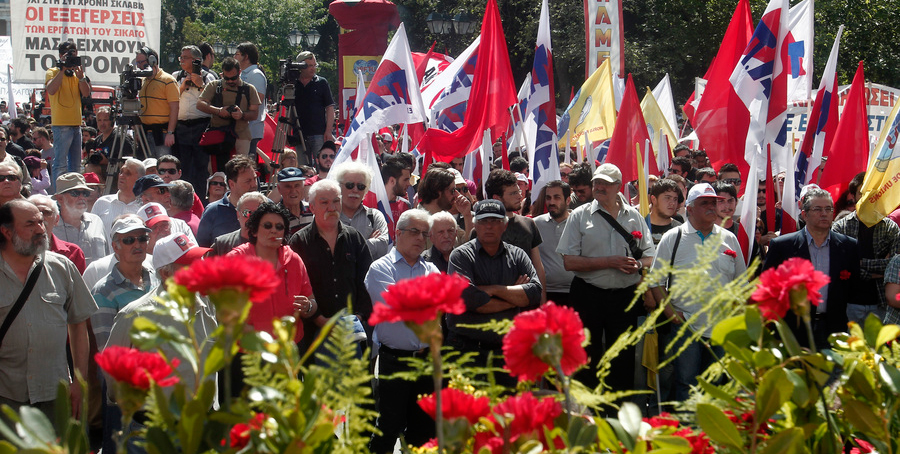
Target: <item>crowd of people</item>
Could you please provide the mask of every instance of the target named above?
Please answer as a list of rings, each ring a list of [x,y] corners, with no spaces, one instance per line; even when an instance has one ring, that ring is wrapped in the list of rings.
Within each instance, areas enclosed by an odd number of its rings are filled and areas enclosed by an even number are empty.
[[[251,307],[248,323],[255,330],[271,332],[273,317],[293,316],[297,321],[296,342],[306,349],[329,318],[347,308],[360,354],[370,347],[376,378],[373,382],[378,416],[370,447],[373,452],[392,452],[399,435],[418,446],[434,436],[434,425],[416,404],[417,396],[433,391],[430,377],[411,383],[388,376],[411,368],[404,358],[427,357],[429,350],[404,323],[367,324],[373,305],[384,304],[382,292],[397,281],[439,272],[462,275],[471,283],[463,293],[466,312],[443,319],[448,348],[475,353],[475,366],[503,366],[501,336],[469,325],[508,319],[551,300],[575,309],[591,333],[590,364],[576,375],[583,384],[596,388],[598,363],[607,346],[665,300],[672,279],[652,284],[641,305],[629,306],[646,271],[670,262],[677,269],[695,266],[698,246],[713,243],[722,252],[707,271],[710,287],[742,277],[747,263],[736,236],[742,222],[754,222],[757,233],[751,253],[769,269],[792,257],[803,257],[832,278],[813,317],[816,347],[825,347],[828,335],[873,313],[888,323],[900,322],[896,296],[900,291],[900,232],[893,214],[869,228],[853,212],[863,178],[859,174],[838,201],[814,184],[803,188],[799,203],[803,226],[796,232],[779,236],[780,213],[768,226],[765,191],[783,192],[784,175],[759,183],[759,193],[739,196],[741,173],[733,163],[713,170],[704,151],[679,146],[665,175],[650,176],[648,216],[637,211],[637,188],[612,164],[573,163],[560,153],[560,180],[549,182],[532,198],[527,157],[513,150],[505,169],[501,142],[494,145],[495,163],[483,185],[463,177],[464,158],[428,163],[397,150],[397,127],[378,133],[378,166],[390,203],[389,217],[375,207],[372,166],[350,161],[331,168],[341,144],[334,134],[334,103],[326,80],[315,74],[315,55],[303,51],[296,60],[306,62],[297,90],[306,153],[285,152],[275,165],[256,150],[262,134],[266,86],[255,45],[242,43],[234,57],[223,59],[221,75],[210,72],[212,53],[203,46],[184,46],[181,71],[170,75],[159,69],[157,53],[142,47],[135,62],[152,73],[141,83],[142,123],[147,134],[147,158],[107,107],[97,110],[95,146],[83,148],[80,98],[91,86],[79,67],[53,68],[46,73],[53,118],[51,128],[30,127],[29,117],[17,118],[0,133],[0,207],[0,320],[0,402],[16,408],[29,404],[51,414],[59,380],[69,381],[76,369],[88,380],[90,408],[82,408],[78,386],[70,387],[75,416],[86,411],[101,443],[109,450],[120,415],[91,357],[111,345],[132,345],[128,335],[135,311],[154,304],[162,283],[180,268],[209,256],[251,255],[273,263],[279,291]],[[686,346],[659,380],[662,401],[684,400],[718,350],[702,347],[713,328],[700,309],[705,302],[687,296],[669,302],[660,336],[672,336],[685,321],[702,339]],[[606,383],[614,392],[641,388],[633,346],[614,358]],[[209,303],[197,297],[196,322],[204,338],[217,323]],[[234,140],[211,150],[201,138],[218,127]],[[756,218],[739,219],[739,205],[756,205]],[[61,58],[78,50],[64,41],[59,48]],[[510,375],[496,374],[498,383],[516,385]],[[241,383],[240,360],[232,374]],[[109,160],[118,171],[105,176]],[[241,396],[239,384],[228,397]]]

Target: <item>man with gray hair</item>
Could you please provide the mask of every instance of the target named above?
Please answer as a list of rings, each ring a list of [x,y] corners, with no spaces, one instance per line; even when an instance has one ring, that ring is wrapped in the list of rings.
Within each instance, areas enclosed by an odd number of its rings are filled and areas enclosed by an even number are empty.
[[[387,378],[399,372],[412,372],[414,368],[404,359],[428,357],[428,344],[421,342],[413,331],[401,322],[379,324],[373,327],[373,342],[377,351],[377,368],[374,388],[378,417],[375,424],[382,435],[372,435],[368,449],[374,453],[392,453],[398,436],[405,433],[406,443],[419,446],[434,436],[434,425],[417,404],[417,396],[434,392],[433,383],[430,376],[422,376],[414,381]],[[400,215],[395,232],[395,246],[384,256],[374,261],[365,277],[365,286],[374,305],[386,304],[381,294],[390,286],[400,281],[439,272],[437,268],[421,256],[426,244],[426,239],[432,227],[431,215],[425,210],[407,210]]]
[[[74,172],[70,172],[56,177],[57,192],[54,196],[59,206],[61,222],[56,224],[52,233],[56,236],[68,242],[78,245],[83,251],[86,265],[107,255],[110,251],[105,228],[100,217],[95,214],[87,212],[87,198],[91,192],[82,174]]]
[[[366,165],[358,162],[345,162],[332,169],[331,174],[341,187],[341,222],[352,227],[365,237],[371,251],[374,260],[387,254],[390,246],[390,241],[387,222],[384,216],[379,210],[370,208],[363,205],[363,200],[371,187],[372,181],[372,173]]]
[[[459,229],[456,220],[453,215],[446,211],[440,211],[432,215],[432,226],[429,236],[432,247],[424,252],[425,259],[436,266],[440,272],[448,273],[450,254],[453,250],[456,244],[457,234]]]
[[[686,202],[688,218],[684,224],[669,230],[662,236],[652,265],[654,269],[662,267],[664,261],[679,269],[697,267],[698,247],[712,243],[718,244],[717,258],[706,271],[710,285],[724,285],[738,278],[747,268],[736,236],[720,226],[717,207],[721,198],[709,183],[698,183],[691,188]],[[696,378],[715,360],[701,343],[693,341],[674,359],[675,398],[681,402],[688,399],[691,386],[698,384]],[[669,331],[673,335],[680,330],[676,327],[691,319],[691,331],[698,332],[706,342],[711,336],[713,326],[708,312],[702,310],[705,301],[690,298],[673,300],[663,313],[675,326]],[[656,301],[664,301],[667,288],[671,288],[672,282],[662,282],[651,290]],[[679,346],[687,341],[682,337],[679,341]],[[665,339],[666,346],[672,339]],[[680,347],[674,347],[676,352]]]
[[[120,165],[117,184],[118,193],[101,196],[95,203],[91,211],[102,219],[106,232],[111,231],[113,221],[122,214],[135,214],[143,203],[133,192],[135,182],[146,173],[143,163],[133,157],[129,157]]]
[[[0,404],[10,405],[15,412],[25,405],[36,407],[52,420],[58,384],[62,380],[68,383],[75,374],[68,367],[66,341],[68,337],[74,368],[84,376],[88,377],[89,339],[87,321],[97,308],[77,269],[69,260],[58,254],[47,251],[48,239],[41,212],[34,204],[25,200],[13,200],[0,207],[0,289],[0,318],[11,323],[0,341]],[[73,417],[78,418],[81,412],[82,394],[78,385],[69,388]],[[21,298],[22,303],[13,303]]]
[[[173,74],[179,89],[178,119],[175,131],[175,146],[172,153],[182,162],[183,179],[191,183],[199,191],[198,195],[201,199],[205,197],[205,182],[208,176],[209,155],[205,153],[199,143],[202,135],[209,125],[210,114],[200,111],[196,106],[205,85],[217,79],[213,73],[202,68],[202,54],[200,49],[192,44],[183,47],[179,58],[181,69]]]
[[[857,240],[832,230],[834,215],[833,201],[829,192],[816,187],[806,190],[801,200],[801,219],[806,223],[803,229],[772,239],[762,269],[774,268],[790,258],[798,257],[810,260],[815,268],[830,277],[830,282],[821,288],[822,302],[816,307],[811,309],[811,315],[814,338],[817,349],[828,348],[827,336],[834,332],[842,332],[847,329],[848,315],[847,305],[852,301],[858,301],[860,293],[860,260]],[[805,328],[799,327],[795,316],[791,311],[784,317],[788,325],[795,330],[795,336],[802,345],[808,344]]]
[[[327,80],[317,75],[317,62],[314,54],[309,51],[303,51],[298,54],[295,62],[307,65],[300,72],[299,83],[295,86],[296,105],[301,107],[297,109],[298,119],[303,132],[306,151],[300,161],[304,164],[312,164],[312,156],[317,156],[325,141],[334,141],[334,137],[332,132],[335,119],[335,103]]]
[[[72,261],[80,273],[84,273],[86,265],[84,253],[78,245],[61,240],[52,232],[60,220],[60,216],[57,203],[51,197],[41,194],[35,194],[28,198],[28,201],[36,205],[43,215],[45,229],[49,234],[49,250],[62,255]]]
[[[251,214],[257,210],[259,206],[269,200],[261,193],[253,190],[242,195],[238,201],[237,206],[237,221],[240,227],[235,231],[216,237],[211,246],[211,256],[224,256],[234,248],[243,244],[249,242],[249,234],[247,226],[247,222]]]
[[[168,214],[171,218],[181,220],[188,224],[193,234],[196,236],[199,225],[200,219],[191,209],[193,205],[195,194],[194,188],[191,183],[183,180],[173,180],[169,189],[169,203]]]

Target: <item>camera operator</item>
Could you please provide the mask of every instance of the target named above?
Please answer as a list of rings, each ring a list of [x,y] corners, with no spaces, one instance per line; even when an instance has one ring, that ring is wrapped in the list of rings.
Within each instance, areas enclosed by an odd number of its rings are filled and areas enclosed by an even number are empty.
[[[197,46],[189,45],[182,48],[180,59],[181,70],[177,71],[173,74],[179,87],[180,98],[179,105],[178,122],[175,136],[177,146],[174,155],[181,161],[183,168],[183,179],[191,183],[195,188],[201,198],[205,197],[205,183],[209,175],[208,171],[209,157],[203,150],[199,143],[203,133],[209,125],[210,115],[199,110],[197,106],[202,91],[206,84],[216,80],[215,74],[202,68],[202,52]]]
[[[82,121],[82,97],[90,97],[91,87],[89,79],[85,76],[75,43],[71,41],[66,41],[59,44],[59,60],[57,67],[48,69],[45,78],[45,86],[51,107],[51,129],[54,141],[52,175],[57,176],[69,172],[81,172],[82,135],[80,128]],[[50,190],[55,192],[55,181]]]
[[[116,151],[112,154],[118,155],[118,148],[121,144],[122,149],[121,158],[130,157],[134,156],[134,151],[135,145],[133,140],[128,134],[124,134],[115,128],[115,121],[116,119],[109,106],[103,106],[98,108],[96,115],[98,135],[93,141],[88,150],[89,159],[93,159],[96,164],[106,166],[111,152]],[[93,156],[99,154],[100,158],[90,158]],[[117,147],[114,151],[112,147]]]
[[[240,78],[240,69],[237,61],[231,57],[226,57],[222,62],[222,79],[206,84],[197,105],[198,109],[211,115],[210,128],[229,128],[229,132],[236,138],[235,143],[236,154],[248,155],[251,137],[249,122],[257,118],[260,99],[254,86],[243,82]],[[223,154],[229,150],[222,150]]]
[[[296,86],[296,97],[297,115],[307,149],[303,164],[310,164],[313,156],[317,156],[325,141],[335,141],[332,132],[335,119],[335,103],[328,82],[325,78],[316,75],[317,62],[314,54],[308,50],[298,53],[296,61],[305,63],[306,67],[300,70],[299,82]]]
[[[145,46],[140,49],[135,60],[135,66],[140,70],[150,70],[152,75],[144,78],[139,94],[143,110],[140,118],[146,132],[148,144],[151,150],[147,153],[152,157],[160,157],[167,154],[171,154],[171,148],[175,142],[174,134],[179,114],[179,93],[174,77],[159,68],[159,57],[157,52]]]

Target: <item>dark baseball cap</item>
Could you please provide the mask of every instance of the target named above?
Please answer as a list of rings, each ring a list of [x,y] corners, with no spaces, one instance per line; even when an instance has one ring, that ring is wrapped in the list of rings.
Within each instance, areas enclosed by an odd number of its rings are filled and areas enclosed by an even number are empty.
[[[150,174],[141,177],[136,181],[133,188],[133,192],[135,196],[139,196],[148,189],[155,187],[171,187],[173,185],[164,181],[159,175],[154,174]]]
[[[284,182],[303,181],[307,179],[301,170],[295,167],[289,167],[281,169],[278,173],[278,182]]]
[[[506,219],[506,211],[504,205],[499,200],[493,199],[486,199],[476,203],[475,208],[475,221],[487,218],[495,218]]]

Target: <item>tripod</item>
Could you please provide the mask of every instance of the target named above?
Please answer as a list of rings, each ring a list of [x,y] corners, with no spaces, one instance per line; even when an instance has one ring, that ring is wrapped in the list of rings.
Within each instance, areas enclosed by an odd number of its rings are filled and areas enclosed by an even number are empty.
[[[294,131],[299,138],[296,148],[298,155],[306,156],[309,163],[313,163],[312,157],[307,154],[308,150],[306,146],[302,131],[297,114],[295,99],[295,88],[293,84],[285,84],[282,89],[281,113],[279,117],[275,135],[272,146],[273,160],[274,164],[280,164],[281,157],[288,139],[289,132]]]
[[[150,149],[145,132],[139,118],[140,104],[138,100],[126,100],[121,100],[121,110],[116,122],[116,128],[113,137],[113,141],[108,158],[106,185],[107,194],[114,194],[117,190],[118,173],[125,158],[123,151],[128,128],[132,130],[137,145],[133,151],[136,159],[143,160],[147,158]]]

